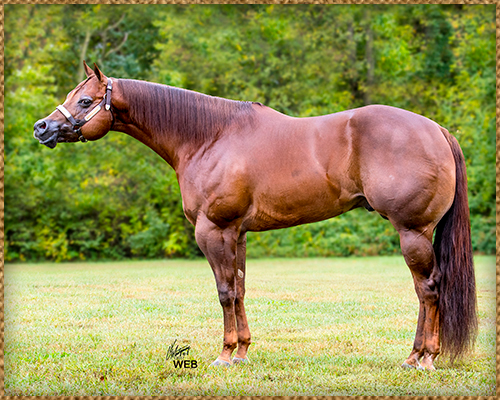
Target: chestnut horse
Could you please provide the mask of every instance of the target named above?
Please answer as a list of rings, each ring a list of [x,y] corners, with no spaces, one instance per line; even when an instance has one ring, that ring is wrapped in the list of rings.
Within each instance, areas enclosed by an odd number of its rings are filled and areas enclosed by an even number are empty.
[[[412,274],[420,308],[413,350],[403,364],[405,368],[434,369],[433,362],[441,351],[455,358],[471,348],[477,331],[475,284],[464,157],[456,139],[435,122],[411,112],[387,106],[373,105],[328,115],[308,118],[291,118],[259,103],[233,101],[168,86],[133,80],[108,78],[95,66],[94,71],[85,64],[87,78],[69,93],[63,105],[33,126],[35,138],[52,149],[60,142],[92,141],[103,137],[110,130],[127,133],[151,148],[175,169],[182,195],[185,215],[195,227],[196,241],[208,260],[214,273],[224,321],[223,350],[212,365],[227,365],[248,361],[247,352],[251,339],[244,306],[245,284],[246,232],[284,228],[328,219],[358,207],[374,211],[390,221],[399,234],[402,253]]]

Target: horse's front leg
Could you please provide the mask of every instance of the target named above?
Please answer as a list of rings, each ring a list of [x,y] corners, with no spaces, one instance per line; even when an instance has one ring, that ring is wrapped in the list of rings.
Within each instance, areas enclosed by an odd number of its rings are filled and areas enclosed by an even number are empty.
[[[196,239],[200,248],[205,255],[213,271],[215,277],[220,303],[223,309],[224,329],[223,351],[212,365],[224,365],[228,366],[232,364],[231,357],[232,353],[237,346],[238,336],[236,325],[235,303],[237,288],[236,278],[237,274],[237,263],[236,258],[237,244],[239,233],[236,227],[230,227],[223,229],[212,222],[204,215],[200,213],[196,222],[195,233]]]
[[[248,325],[244,305],[245,287],[246,267],[246,232],[239,237],[237,248],[237,265],[236,288],[235,310],[237,323],[238,349],[236,355],[233,360],[233,363],[248,362],[247,353],[251,340],[250,331]]]

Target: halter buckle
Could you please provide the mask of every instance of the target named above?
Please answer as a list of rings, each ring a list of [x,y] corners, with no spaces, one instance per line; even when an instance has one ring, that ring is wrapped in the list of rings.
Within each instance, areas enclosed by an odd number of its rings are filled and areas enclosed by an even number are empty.
[[[84,143],[88,141],[83,135],[81,132],[81,127],[76,127],[78,128],[74,131],[80,136],[78,136],[78,140],[82,142],[83,143]]]

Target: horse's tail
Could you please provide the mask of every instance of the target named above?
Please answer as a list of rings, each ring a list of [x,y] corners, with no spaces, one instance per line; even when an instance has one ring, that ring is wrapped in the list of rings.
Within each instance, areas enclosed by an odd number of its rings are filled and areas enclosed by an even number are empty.
[[[446,129],[441,128],[450,145],[454,157],[456,170],[456,186],[454,200],[452,206],[437,225],[434,243],[434,248],[439,269],[441,273],[441,278],[439,286],[439,315],[442,353],[451,356],[451,361],[472,349],[477,333],[476,292],[472,250],[468,200],[467,195],[467,182],[465,162],[462,150],[456,140]]]

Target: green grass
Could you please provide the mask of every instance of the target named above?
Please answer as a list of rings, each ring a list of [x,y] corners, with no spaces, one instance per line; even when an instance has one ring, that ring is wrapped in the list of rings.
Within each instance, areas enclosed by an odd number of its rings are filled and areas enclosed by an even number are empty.
[[[480,330],[474,353],[454,365],[441,358],[436,363],[437,371],[432,373],[399,368],[412,348],[417,318],[418,304],[409,270],[401,257],[362,258],[249,260],[248,264],[246,308],[253,340],[249,354],[250,364],[224,368],[208,367],[221,351],[223,323],[213,275],[206,261],[178,261],[13,265],[5,266],[5,394],[10,395],[400,395],[496,395],[495,346],[495,257],[476,257]],[[197,369],[177,369],[165,359],[168,347],[175,339],[191,346],[190,358],[198,361]]]

